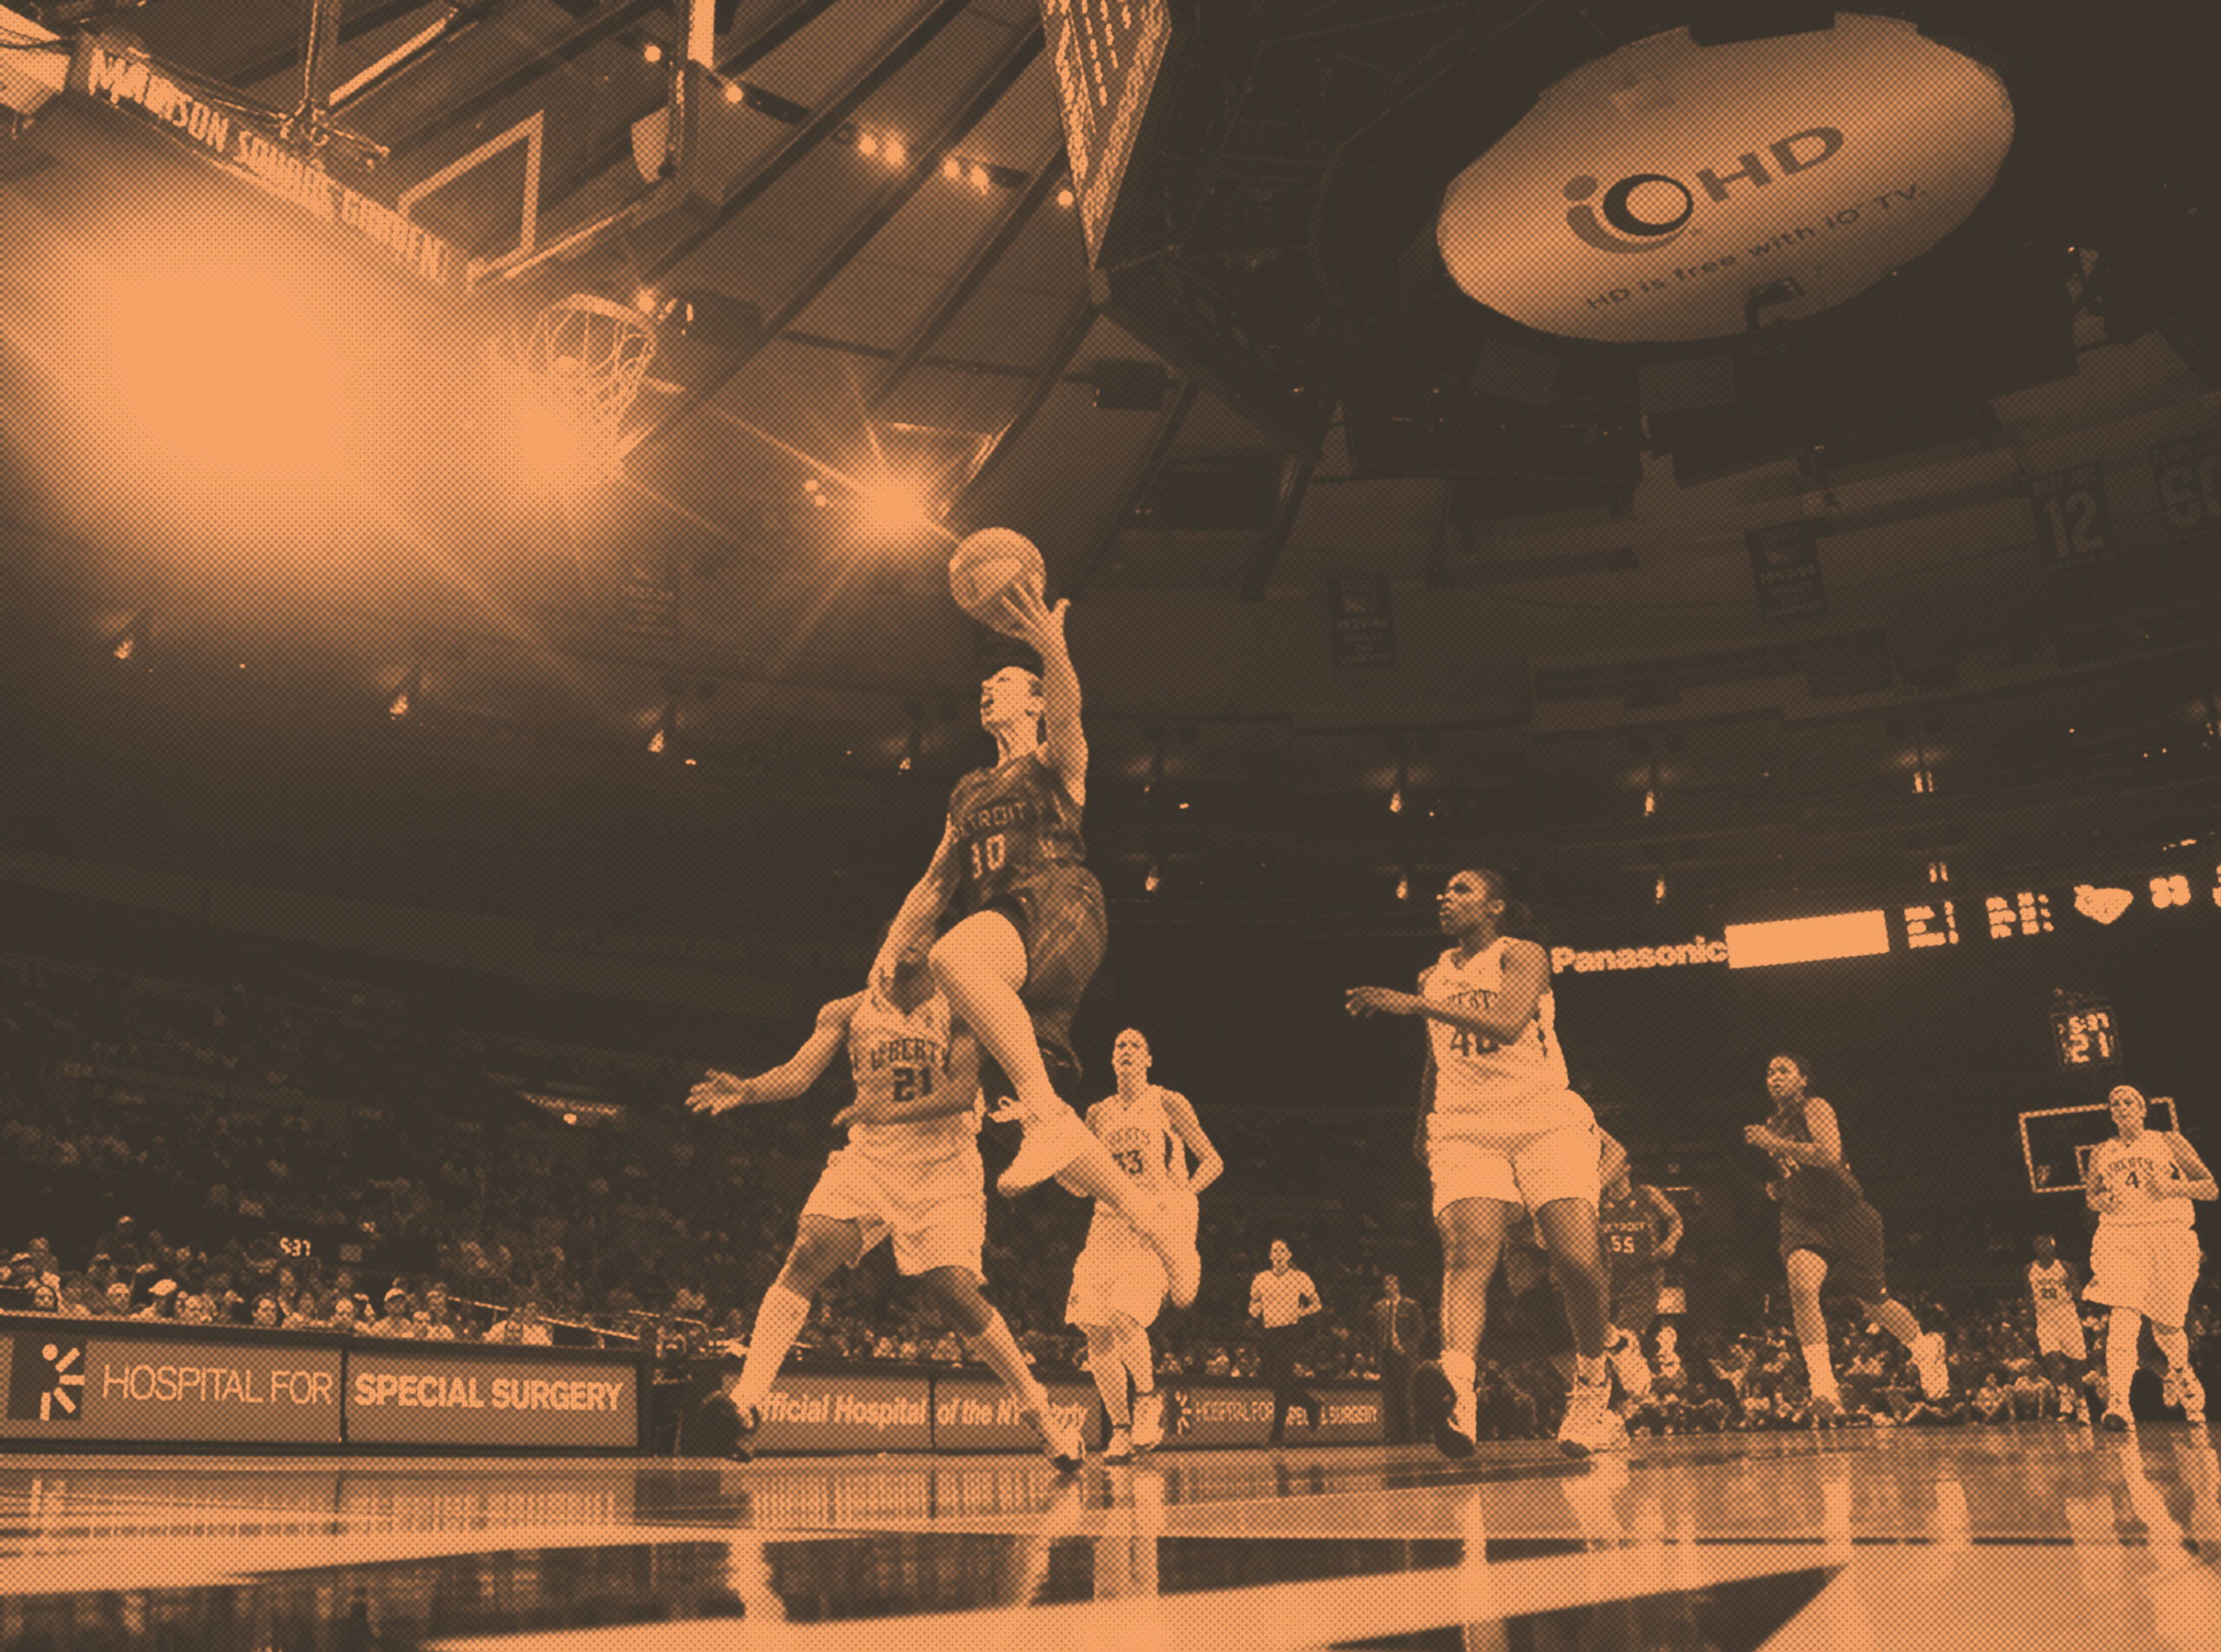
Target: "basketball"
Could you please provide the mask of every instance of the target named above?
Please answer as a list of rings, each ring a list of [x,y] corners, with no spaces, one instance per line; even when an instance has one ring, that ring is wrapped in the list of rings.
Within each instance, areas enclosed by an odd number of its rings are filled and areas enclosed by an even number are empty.
[[[957,604],[975,620],[999,629],[999,600],[1005,592],[1026,584],[1038,593],[1045,589],[1045,568],[1041,552],[1029,539],[1012,529],[991,527],[969,534],[958,543],[950,564],[950,587]]]

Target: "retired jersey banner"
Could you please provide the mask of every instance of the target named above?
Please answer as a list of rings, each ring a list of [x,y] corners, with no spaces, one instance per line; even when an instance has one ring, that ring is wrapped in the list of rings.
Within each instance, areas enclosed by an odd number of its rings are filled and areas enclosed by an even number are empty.
[[[350,1349],[345,1392],[350,1443],[440,1444],[465,1446],[631,1447],[639,1443],[637,1370],[631,1361],[487,1358],[449,1343]]]
[[[6,1362],[8,1404],[0,1437],[14,1440],[335,1444],[341,1440],[341,1352],[337,1348],[256,1346],[251,1343],[141,1340],[102,1334],[75,1321],[26,1327],[0,1340]]]

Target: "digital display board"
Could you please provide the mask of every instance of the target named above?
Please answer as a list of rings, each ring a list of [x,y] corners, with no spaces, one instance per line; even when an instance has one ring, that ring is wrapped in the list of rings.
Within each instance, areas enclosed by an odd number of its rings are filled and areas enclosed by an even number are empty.
[[[2121,1059],[2119,1041],[2111,1008],[2103,1005],[2089,1004],[2057,1008],[2051,1013],[2057,1057],[2062,1069],[2092,1068],[2117,1065]]]
[[[1171,33],[1169,0],[1041,0],[1046,46],[1057,75],[1073,184],[1091,264],[1100,260],[1104,233],[1164,60]]]

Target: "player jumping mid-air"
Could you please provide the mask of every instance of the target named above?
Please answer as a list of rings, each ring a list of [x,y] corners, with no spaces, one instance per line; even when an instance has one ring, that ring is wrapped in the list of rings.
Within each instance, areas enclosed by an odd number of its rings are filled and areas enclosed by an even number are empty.
[[[1103,957],[1107,929],[1100,886],[1084,864],[1081,825],[1089,756],[1081,718],[1081,690],[1064,636],[1068,601],[1048,608],[1039,590],[1021,583],[1003,597],[1007,632],[1032,646],[1041,660],[1040,675],[1010,666],[982,684],[980,721],[998,744],[997,763],[963,777],[952,794],[947,828],[926,873],[904,901],[872,972],[883,986],[905,950],[930,942],[929,964],[936,985],[1012,1083],[1025,1131],[1022,1148],[997,1185],[1007,1196],[1052,1177],[1117,1209],[1165,1263],[1171,1301],[1183,1308],[1194,1301],[1201,1272],[1193,1237],[1173,1209],[1147,1196],[1058,1094],[1049,1073],[1052,1063],[1068,1087],[1079,1075],[1069,1039],[1072,1017]],[[932,930],[953,903],[960,916],[936,941]]]
[[[891,980],[823,1006],[811,1035],[785,1065],[750,1078],[713,1070],[690,1092],[689,1107],[704,1113],[794,1098],[806,1092],[847,1044],[856,1098],[834,1121],[849,1127],[848,1144],[835,1151],[801,1212],[792,1249],[758,1308],[740,1375],[726,1393],[739,1419],[736,1454],[744,1458],[783,1362],[808,1317],[813,1296],[840,1268],[855,1266],[880,1240],[891,1238],[898,1270],[919,1280],[940,1311],[1016,1397],[1022,1417],[1059,1471],[1075,1471],[1084,1459],[1078,1430],[1058,1422],[1003,1317],[981,1295],[986,1220],[984,1170],[977,1140],[981,1121],[978,1045],[934,987],[921,944],[899,953]]]

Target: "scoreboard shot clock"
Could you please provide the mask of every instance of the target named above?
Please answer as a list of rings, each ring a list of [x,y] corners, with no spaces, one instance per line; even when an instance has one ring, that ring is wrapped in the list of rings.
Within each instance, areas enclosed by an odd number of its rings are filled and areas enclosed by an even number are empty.
[[[2100,1001],[2060,995],[2056,998],[2050,1013],[2055,1055],[2061,1069],[2069,1071],[2099,1069],[2117,1065],[2121,1059],[2119,1039],[2111,1006]]]

